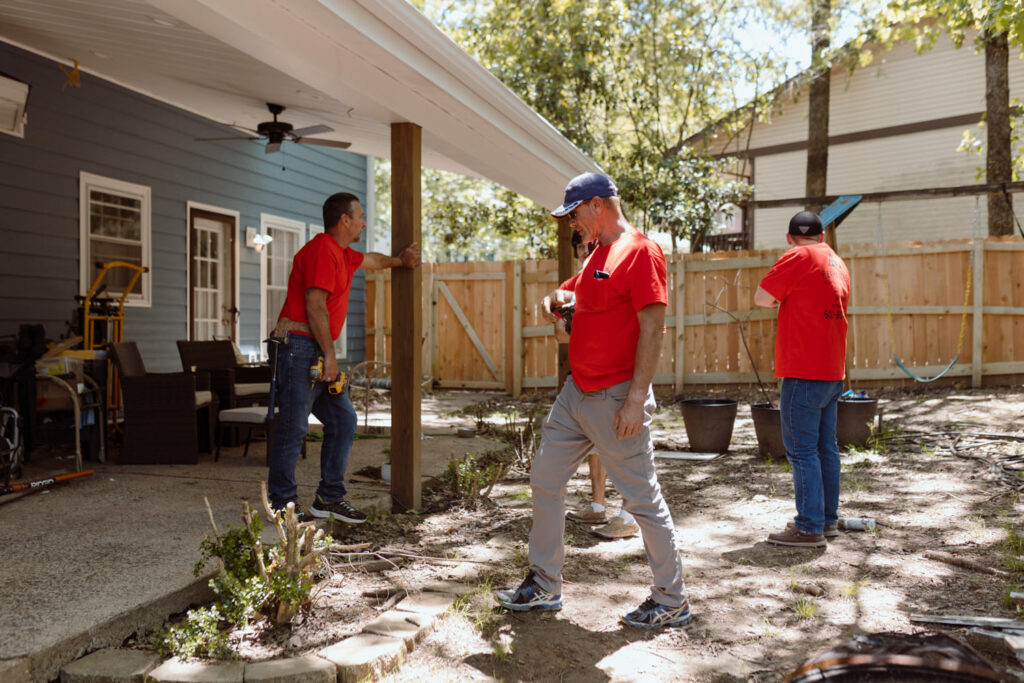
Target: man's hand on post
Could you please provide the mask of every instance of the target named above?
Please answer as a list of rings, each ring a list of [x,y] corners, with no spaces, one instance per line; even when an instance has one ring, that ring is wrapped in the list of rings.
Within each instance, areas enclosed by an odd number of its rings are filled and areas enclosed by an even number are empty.
[[[421,254],[418,243],[414,242],[403,250],[399,256],[403,267],[411,269],[421,265]]]

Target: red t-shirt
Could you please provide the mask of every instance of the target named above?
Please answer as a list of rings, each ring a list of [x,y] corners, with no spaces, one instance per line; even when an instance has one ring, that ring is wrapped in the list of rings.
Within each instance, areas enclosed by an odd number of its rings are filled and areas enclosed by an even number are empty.
[[[305,303],[305,290],[315,287],[326,290],[328,294],[326,302],[329,315],[331,338],[338,339],[347,314],[349,290],[356,270],[363,261],[364,254],[350,248],[342,248],[329,234],[321,233],[314,237],[296,253],[289,278],[286,299],[278,319],[285,317],[297,322],[308,322]]]
[[[842,259],[824,242],[817,244],[793,247],[781,256],[760,284],[761,288],[780,302],[775,349],[775,376],[816,380],[841,380],[845,378],[845,359],[848,324],[846,314],[850,283],[849,273]]]
[[[569,347],[569,358],[574,382],[584,392],[596,391],[632,379],[639,333],[638,311],[652,303],[667,304],[667,271],[665,258],[659,246],[634,228],[609,246],[598,245],[579,272],[559,287],[576,293],[576,304]]]

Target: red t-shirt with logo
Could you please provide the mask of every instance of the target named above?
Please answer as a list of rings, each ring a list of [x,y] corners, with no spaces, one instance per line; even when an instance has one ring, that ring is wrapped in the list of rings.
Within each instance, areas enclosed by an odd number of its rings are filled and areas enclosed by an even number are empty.
[[[569,347],[569,358],[574,382],[584,392],[596,391],[632,379],[639,333],[638,311],[652,303],[667,304],[667,271],[665,258],[659,246],[634,228],[609,245],[598,245],[579,272],[561,285],[561,289],[575,292],[576,302]]]
[[[321,232],[300,249],[295,255],[288,283],[286,299],[278,319],[285,317],[297,322],[308,322],[305,303],[305,290],[314,287],[328,291],[326,302],[329,317],[331,338],[338,339],[347,314],[349,290],[356,270],[363,261],[364,254],[348,247],[343,248],[328,234]]]
[[[850,278],[845,262],[824,242],[790,248],[781,256],[760,284],[761,288],[780,302],[775,349],[775,376],[815,380],[841,380],[845,378],[845,360],[848,324],[846,315],[850,284]]]

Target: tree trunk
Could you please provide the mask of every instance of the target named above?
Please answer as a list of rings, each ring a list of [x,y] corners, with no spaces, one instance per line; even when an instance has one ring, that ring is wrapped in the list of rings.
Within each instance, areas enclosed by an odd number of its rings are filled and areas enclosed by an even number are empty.
[[[994,34],[986,32],[985,40],[986,88],[986,122],[987,142],[986,179],[988,183],[1002,183],[1012,181],[1012,164],[1008,69],[1008,43],[1006,33]],[[988,232],[990,236],[1012,235],[1014,231],[1011,199],[1007,193],[988,195]]]
[[[808,109],[808,149],[807,154],[805,196],[810,197],[823,196],[827,194],[827,181],[830,85],[830,66],[824,58],[830,44],[828,24],[831,13],[830,0],[812,0],[812,53],[811,58],[812,78],[810,86]],[[836,246],[834,229],[829,229],[825,237],[831,246]],[[821,207],[808,205],[807,210],[818,211]]]

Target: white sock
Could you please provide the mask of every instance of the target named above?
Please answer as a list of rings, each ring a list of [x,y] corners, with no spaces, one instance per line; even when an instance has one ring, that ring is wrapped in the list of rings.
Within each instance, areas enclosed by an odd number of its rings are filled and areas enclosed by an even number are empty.
[[[619,516],[625,524],[635,524],[635,519],[629,512],[624,509],[622,509],[619,514]]]
[[[601,513],[605,511],[606,507],[602,504],[595,502],[591,502],[591,506],[593,510],[597,513]]]

